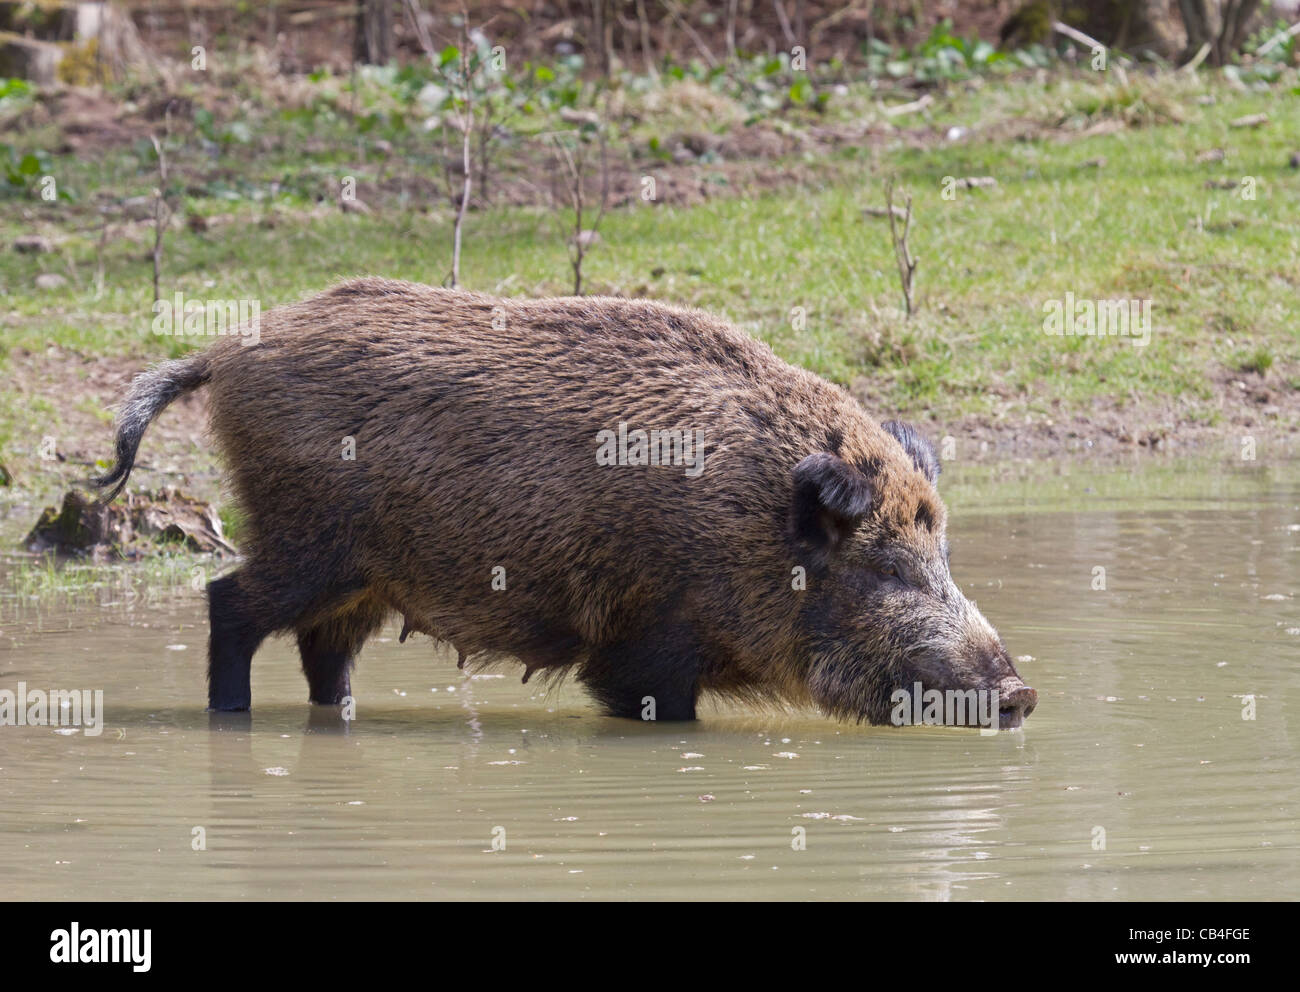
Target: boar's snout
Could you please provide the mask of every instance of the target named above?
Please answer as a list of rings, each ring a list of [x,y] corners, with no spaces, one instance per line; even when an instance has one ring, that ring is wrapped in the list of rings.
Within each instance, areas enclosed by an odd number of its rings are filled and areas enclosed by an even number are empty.
[[[996,682],[1000,729],[1014,729],[1020,727],[1037,706],[1038,695],[1036,690],[1024,682],[1007,652],[999,640],[995,658],[991,666],[997,671]]]
[[[1025,684],[1017,676],[1005,681],[999,690],[999,729],[1013,729],[1021,726],[1037,705],[1038,695],[1035,689]]]

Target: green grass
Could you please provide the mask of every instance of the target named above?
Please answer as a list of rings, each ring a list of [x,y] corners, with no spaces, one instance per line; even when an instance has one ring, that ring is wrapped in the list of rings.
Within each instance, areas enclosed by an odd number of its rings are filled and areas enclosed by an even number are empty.
[[[74,608],[94,604],[104,608],[128,610],[138,605],[149,604],[203,584],[209,575],[222,566],[209,557],[195,555],[173,548],[131,564],[93,562],[72,559],[62,560],[49,556],[33,559],[0,559],[0,623],[15,623],[52,610],[56,616],[60,608]]]
[[[692,208],[638,204],[610,212],[584,271],[589,292],[645,296],[706,308],[732,318],[788,358],[845,385],[861,385],[889,413],[946,415],[1086,411],[1098,398],[1125,403],[1174,396],[1192,419],[1214,422],[1213,373],[1248,368],[1294,390],[1300,357],[1300,173],[1286,164],[1300,142],[1300,91],[1292,82],[1254,93],[1202,80],[1108,82],[1066,76],[1048,81],[999,81],[941,96],[922,123],[940,135],[952,124],[976,129],[965,142],[863,144],[809,165],[817,180],[753,197],[726,193]],[[424,213],[389,197],[366,217],[312,204],[309,191],[349,168],[362,183],[432,164],[432,152],[408,133],[400,148],[417,157],[404,163],[352,165],[337,121],[296,157],[293,144],[307,124],[284,115],[268,117],[253,146],[227,147],[215,162],[224,184],[215,196],[211,170],[184,198],[188,212],[237,218],[207,232],[172,231],[166,239],[164,292],[204,298],[258,298],[264,307],[306,296],[348,276],[371,274],[441,283],[450,265],[450,211],[439,201]],[[51,155],[55,172],[75,200],[51,206],[24,200],[29,217],[6,209],[0,227],[5,242],[33,227],[65,239],[56,255],[0,254],[5,332],[0,376],[16,350],[69,349],[85,355],[169,356],[193,342],[152,336],[147,231],[107,246],[102,294],[96,292],[95,194],[145,195],[155,180],[149,156],[128,147],[94,161]],[[537,208],[496,208],[468,215],[461,272],[465,287],[509,296],[565,293],[572,279],[556,216]],[[1147,348],[1119,338],[1052,338],[1043,331],[1043,303],[1070,294],[1086,299],[1151,299],[1154,331]],[[861,217],[862,206],[882,203],[882,177],[892,171],[914,198],[913,250],[920,258],[917,315],[905,322],[886,221]],[[7,389],[0,394],[0,448],[16,446],[76,398],[20,399]],[[866,91],[854,89],[826,112],[831,122],[871,111]],[[206,154],[178,136],[173,166],[181,185]],[[942,196],[945,176],[995,176],[999,186]],[[1024,141],[997,135],[1014,117],[1051,129]],[[71,280],[63,290],[41,292],[32,283],[42,271],[57,271]],[[1256,199],[1205,182],[1253,177]],[[1264,110],[1273,121],[1261,129],[1233,129],[1228,122]],[[1105,121],[1120,121],[1114,133],[1064,140]],[[1196,154],[1219,146],[1228,152],[1224,162],[1199,164]],[[282,192],[250,201],[274,177]],[[793,309],[804,308],[806,327],[792,327]],[[816,118],[807,113],[790,118],[797,128]]]

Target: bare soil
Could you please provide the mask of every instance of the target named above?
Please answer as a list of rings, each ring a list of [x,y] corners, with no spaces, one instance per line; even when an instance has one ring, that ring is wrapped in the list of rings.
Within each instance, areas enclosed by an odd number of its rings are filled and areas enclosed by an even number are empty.
[[[27,532],[47,506],[58,504],[66,490],[79,487],[114,457],[113,428],[105,416],[120,400],[132,377],[148,364],[140,358],[88,357],[54,347],[41,354],[22,352],[13,354],[5,375],[27,409],[40,399],[57,406],[56,423],[31,425],[28,445],[16,445],[6,452],[6,466],[13,480],[6,491],[5,531],[13,530],[16,538]],[[219,501],[221,489],[217,458],[206,437],[206,405],[202,392],[179,398],[151,427],[130,484],[133,489],[181,486],[203,501]],[[54,459],[40,457],[41,442],[46,435],[54,439]]]
[[[1276,455],[1288,457],[1300,454],[1300,392],[1282,386],[1278,372],[1265,375],[1221,369],[1209,378],[1214,397],[1207,406],[1218,413],[1213,423],[1188,416],[1187,405],[1171,397],[1153,396],[1124,402],[1112,397],[1096,397],[1087,409],[1063,410],[1060,400],[1053,400],[1051,413],[1009,413],[1003,416],[969,414],[949,420],[916,415],[913,419],[936,441],[951,435],[960,459],[1040,458],[1090,456],[1106,458],[1136,453],[1167,454],[1224,454],[1237,458],[1248,439],[1260,453],[1266,446]],[[883,406],[870,385],[861,380],[852,391],[869,411],[883,416]]]

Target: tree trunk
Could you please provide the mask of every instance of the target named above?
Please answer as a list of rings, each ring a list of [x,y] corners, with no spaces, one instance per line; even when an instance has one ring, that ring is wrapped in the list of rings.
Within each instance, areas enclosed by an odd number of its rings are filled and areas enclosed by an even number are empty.
[[[393,26],[391,13],[391,0],[363,0],[359,7],[355,24],[354,43],[354,57],[357,62],[379,65],[387,64],[393,54]]]
[[[1190,60],[1206,43],[1210,46],[1209,65],[1226,65],[1241,49],[1253,20],[1260,7],[1260,0],[1178,0],[1178,8],[1183,15],[1183,25],[1187,27],[1187,47],[1183,48],[1182,61]]]
[[[1209,61],[1215,65],[1223,65],[1231,61],[1232,56],[1239,51],[1246,38],[1251,22],[1259,8],[1259,0],[1179,0],[1179,5],[1187,31],[1187,44],[1183,54],[1184,60],[1189,59],[1207,42],[1211,47]]]
[[[1054,45],[1052,22],[1059,20],[1106,45],[1137,54],[1147,51],[1166,59],[1174,58],[1184,47],[1185,39],[1178,17],[1173,14],[1171,0],[1135,0],[1131,2],[1116,0],[1029,0],[1017,8],[1001,26],[1000,36],[1003,47],[1009,49],[1034,44]]]

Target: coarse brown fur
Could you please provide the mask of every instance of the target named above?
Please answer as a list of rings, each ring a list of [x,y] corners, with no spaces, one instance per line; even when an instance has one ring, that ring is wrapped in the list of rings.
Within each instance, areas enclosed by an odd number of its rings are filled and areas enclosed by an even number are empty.
[[[363,642],[395,611],[411,628],[449,641],[472,662],[510,656],[531,672],[572,670],[611,714],[641,716],[651,698],[657,719],[692,718],[700,692],[818,706],[837,717],[886,723],[890,693],[923,676],[927,686],[1023,688],[998,637],[950,581],[934,452],[904,424],[879,425],[843,390],[780,360],[768,347],[706,313],[648,302],[596,297],[515,301],[383,279],[359,279],[261,316],[258,344],[225,337],[197,356],[165,364],[136,380],[119,420],[118,467],[99,483],[123,485],[145,426],[176,394],[207,385],[212,426],[247,526],[242,567],[211,585],[210,705],[215,709],[248,708],[248,660],[264,636],[296,631],[313,701],[334,704],[349,693],[348,669]],[[598,434],[630,430],[702,430],[704,470],[694,475],[679,465],[606,465],[597,462]],[[1023,693],[1016,712],[1033,708]]]

